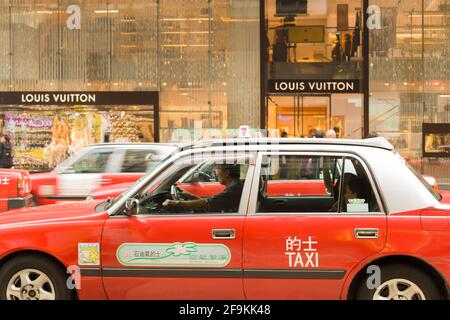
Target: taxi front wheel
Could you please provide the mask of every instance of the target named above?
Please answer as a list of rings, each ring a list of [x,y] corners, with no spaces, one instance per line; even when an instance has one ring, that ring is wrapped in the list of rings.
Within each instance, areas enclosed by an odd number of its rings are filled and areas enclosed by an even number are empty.
[[[68,300],[73,299],[73,295],[66,285],[66,276],[59,265],[50,259],[36,254],[30,254],[14,258],[6,262],[0,269],[0,300]]]
[[[421,269],[410,265],[402,264],[392,264],[380,266],[379,286],[372,285],[374,279],[373,275],[369,275],[363,278],[356,292],[356,300],[437,300],[442,299],[439,289],[435,283],[434,279]]]

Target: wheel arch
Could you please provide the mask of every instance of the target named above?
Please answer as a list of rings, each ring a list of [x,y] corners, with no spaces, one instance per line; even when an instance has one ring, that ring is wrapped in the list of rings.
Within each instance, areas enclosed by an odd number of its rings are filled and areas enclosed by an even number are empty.
[[[373,265],[378,265],[380,266],[390,264],[396,264],[398,263],[403,264],[412,265],[424,271],[431,277],[435,280],[439,288],[441,294],[443,298],[448,299],[450,298],[450,291],[445,279],[439,271],[431,265],[425,261],[419,258],[413,256],[407,255],[390,255],[386,256],[383,256],[364,264],[356,274],[351,281],[350,285],[345,298],[351,300],[355,298],[356,290],[358,285],[366,274],[365,271],[368,266]]]
[[[37,255],[50,260],[56,264],[65,275],[67,272],[67,266],[57,258],[54,256],[50,254],[43,251],[35,250],[30,250],[32,249],[28,250],[23,250],[12,252],[1,258],[0,263],[0,270],[4,265],[4,264],[20,256],[33,255]],[[75,299],[78,300],[78,294],[77,290],[72,290]]]

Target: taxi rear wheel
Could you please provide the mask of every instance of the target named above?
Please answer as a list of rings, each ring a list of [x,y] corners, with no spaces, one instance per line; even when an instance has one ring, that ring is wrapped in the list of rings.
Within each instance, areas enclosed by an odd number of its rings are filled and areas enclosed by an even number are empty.
[[[0,270],[0,300],[69,300],[73,298],[72,292],[67,288],[66,281],[66,276],[59,265],[50,259],[36,254],[31,254],[18,257],[8,261],[4,264]]]
[[[358,300],[437,300],[442,299],[439,288],[436,284],[436,281],[424,271],[414,266],[403,264],[389,264],[380,266],[380,285],[375,288],[369,285],[373,279],[369,279],[370,275],[363,277],[356,292],[355,298]]]

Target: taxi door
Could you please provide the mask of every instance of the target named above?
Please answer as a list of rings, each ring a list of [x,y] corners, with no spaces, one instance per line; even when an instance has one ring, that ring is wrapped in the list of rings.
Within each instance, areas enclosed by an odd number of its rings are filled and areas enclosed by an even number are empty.
[[[284,198],[266,199],[271,195],[261,194],[261,185],[254,185],[251,192],[249,211],[244,228],[243,264],[244,274],[244,291],[248,299],[339,299],[346,276],[361,260],[378,252],[384,248],[386,236],[386,215],[380,210],[373,212],[356,207],[355,212],[321,212],[320,198],[308,195],[304,197],[298,196],[296,190],[292,190],[286,194]],[[268,168],[272,160],[281,154],[259,154],[254,181],[273,181],[277,179],[275,174]],[[299,164],[305,158],[327,156],[327,154],[308,154],[286,153],[285,156],[299,157]],[[263,201],[269,201],[269,210],[265,210]],[[328,154],[330,156],[343,158],[348,156]],[[301,179],[300,175],[292,178],[292,180]]]
[[[242,251],[243,229],[251,183],[251,179],[246,178],[238,212],[232,213],[151,214],[132,216],[111,216],[105,224],[102,241],[102,274],[105,289],[109,299],[244,299],[242,279]],[[246,177],[253,177],[254,166],[247,172]],[[159,185],[164,178],[159,179],[154,184]]]
[[[105,224],[102,243],[102,272],[104,286],[109,299],[244,299],[242,283],[242,241],[244,216],[234,215],[211,214],[197,216],[155,216],[111,217]]]

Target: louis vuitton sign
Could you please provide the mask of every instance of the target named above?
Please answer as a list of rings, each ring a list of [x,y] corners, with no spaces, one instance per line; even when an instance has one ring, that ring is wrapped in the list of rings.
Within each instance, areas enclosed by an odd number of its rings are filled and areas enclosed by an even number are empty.
[[[360,93],[360,80],[269,80],[269,88],[270,92],[275,93]]]
[[[154,104],[158,97],[158,92],[150,91],[116,91],[112,92],[0,92],[0,105],[147,105]]]

